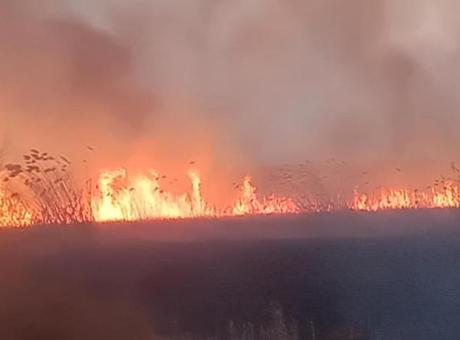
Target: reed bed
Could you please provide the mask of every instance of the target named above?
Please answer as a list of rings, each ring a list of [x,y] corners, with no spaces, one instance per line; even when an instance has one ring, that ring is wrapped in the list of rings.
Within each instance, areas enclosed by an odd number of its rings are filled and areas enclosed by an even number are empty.
[[[21,223],[21,214],[10,214],[20,221],[9,221],[21,224],[65,224],[93,222],[94,218],[91,207],[92,187],[92,180],[86,180],[82,185],[77,182],[70,171],[72,164],[65,156],[56,156],[32,148],[29,153],[23,155],[22,163],[5,164],[2,179],[3,183],[11,193],[3,201],[9,210],[12,206],[18,206],[20,210],[28,211],[30,215],[23,219]]]

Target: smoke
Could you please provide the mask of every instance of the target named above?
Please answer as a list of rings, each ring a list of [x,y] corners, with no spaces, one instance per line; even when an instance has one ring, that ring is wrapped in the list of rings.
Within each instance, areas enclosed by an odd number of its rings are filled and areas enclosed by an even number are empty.
[[[0,113],[7,142],[13,150],[35,145],[78,153],[87,143],[96,146],[104,156],[114,162],[170,162],[172,154],[180,163],[196,157],[210,168],[216,168],[215,164],[248,163],[254,164],[334,157],[355,160],[425,160],[446,161],[454,158],[460,138],[456,128],[459,122],[458,75],[458,4],[452,0],[433,1],[391,0],[312,1],[240,0],[230,2],[205,0],[190,2],[176,0],[138,1],[44,1],[39,5],[32,1],[2,0],[0,4],[3,18],[0,24]]]

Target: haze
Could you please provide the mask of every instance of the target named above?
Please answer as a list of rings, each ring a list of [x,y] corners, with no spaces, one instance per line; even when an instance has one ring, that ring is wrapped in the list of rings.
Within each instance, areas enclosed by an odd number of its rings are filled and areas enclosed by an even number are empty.
[[[181,162],[197,157],[211,167],[215,164],[224,169],[235,167],[221,163],[260,165],[309,159],[386,160],[402,159],[448,161],[454,157],[460,139],[457,129],[460,118],[458,88],[459,25],[458,4],[452,0],[398,0],[304,1],[246,0],[230,1],[198,0],[193,2],[176,0],[152,1],[53,1],[1,0],[0,47],[0,111],[6,148],[10,154],[32,146],[78,154],[85,144],[96,146],[104,154],[104,162],[123,163],[131,160]]]

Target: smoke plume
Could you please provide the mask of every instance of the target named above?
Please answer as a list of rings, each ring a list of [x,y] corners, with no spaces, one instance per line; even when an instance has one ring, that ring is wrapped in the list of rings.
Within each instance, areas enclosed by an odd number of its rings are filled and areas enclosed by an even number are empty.
[[[1,0],[0,45],[0,112],[5,142],[10,151],[32,146],[55,149],[78,154],[85,144],[98,147],[107,162],[171,162],[171,157],[182,163],[196,157],[212,169],[215,164],[261,164],[333,157],[352,160],[450,160],[455,157],[460,140],[457,128],[460,119],[457,66],[460,29],[458,22],[458,4],[452,0],[402,0],[300,1],[254,0],[220,1],[202,0],[190,2],[178,0],[136,1],[53,1]]]

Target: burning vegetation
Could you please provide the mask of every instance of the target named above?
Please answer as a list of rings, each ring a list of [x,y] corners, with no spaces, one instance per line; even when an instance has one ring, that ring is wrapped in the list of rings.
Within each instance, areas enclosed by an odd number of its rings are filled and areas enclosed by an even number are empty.
[[[300,210],[293,200],[285,197],[278,197],[274,195],[258,197],[255,186],[251,183],[251,177],[246,177],[243,182],[238,200],[231,207],[219,208],[204,200],[201,189],[201,179],[196,171],[189,171],[189,176],[191,184],[191,192],[179,195],[175,195],[162,189],[160,182],[161,176],[156,172],[152,171],[145,175],[138,175],[131,179],[129,178],[126,170],[120,168],[119,170],[103,172],[99,179],[98,194],[90,199],[95,221],[130,221],[147,219],[172,218],[215,217],[262,214],[277,214],[298,213]]]
[[[364,191],[355,186],[352,192],[334,197],[322,195],[309,195],[304,193],[300,195],[260,194],[250,176],[246,176],[240,185],[234,186],[238,190],[236,199],[224,207],[220,207],[205,199],[202,190],[202,181],[198,171],[193,169],[188,172],[190,190],[178,194],[166,189],[162,182],[167,176],[152,170],[132,176],[124,169],[102,171],[96,181],[88,180],[81,183],[73,177],[71,169],[72,164],[65,156],[53,156],[47,153],[33,149],[23,157],[23,162],[19,164],[5,164],[1,173],[0,202],[0,227],[19,227],[40,224],[67,224],[93,222],[132,221],[160,219],[201,218],[213,218],[248,215],[289,214],[325,212],[344,210],[365,211],[372,212],[384,210],[446,208],[460,208],[459,169],[455,166],[451,167],[457,177],[442,177],[424,189],[404,187],[381,187],[368,191]]]
[[[83,185],[78,185],[70,170],[71,162],[64,156],[57,157],[32,149],[29,154],[23,156],[24,164],[5,164],[2,174],[2,184],[0,194],[0,226],[26,226],[36,224],[64,224],[94,222],[125,221],[203,217],[216,217],[267,214],[285,214],[300,213],[300,208],[291,198],[273,195],[259,196],[250,176],[245,177],[242,184],[238,186],[239,193],[236,201],[228,207],[220,208],[205,200],[202,194],[200,174],[194,170],[190,170],[188,174],[191,184],[189,193],[175,194],[162,188],[161,180],[167,177],[152,170],[130,177],[126,169],[102,171],[96,183],[91,180],[86,180]]]

